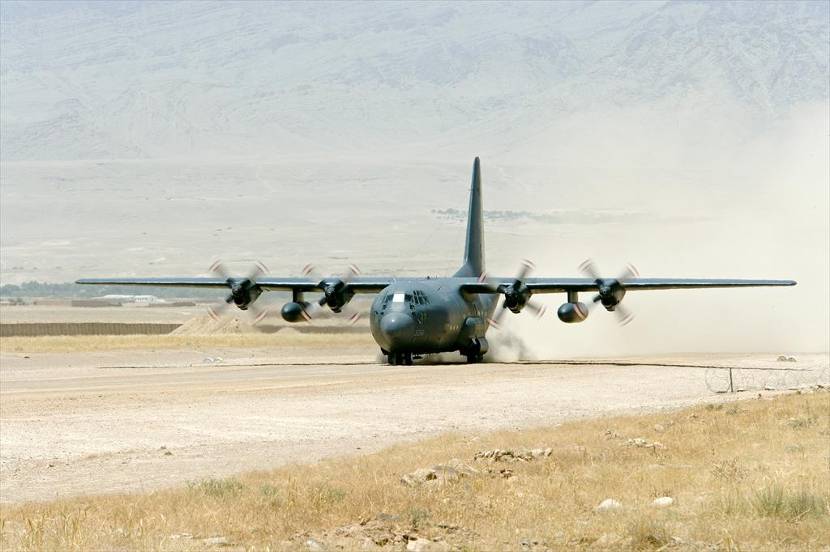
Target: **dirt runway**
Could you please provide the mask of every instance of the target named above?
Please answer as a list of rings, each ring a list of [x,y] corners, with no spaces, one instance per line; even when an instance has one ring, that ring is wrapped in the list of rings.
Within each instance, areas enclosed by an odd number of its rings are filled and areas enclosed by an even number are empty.
[[[757,396],[757,391],[727,395],[713,393],[702,368],[664,366],[674,364],[781,369],[774,355],[693,355],[655,358],[621,359],[624,365],[597,363],[424,364],[407,367],[386,367],[360,347],[344,351],[283,350],[279,349],[194,351],[184,350],[20,354],[3,352],[0,363],[0,502],[11,503],[93,493],[151,490],[195,480],[340,455],[362,454],[397,442],[418,439],[449,431],[465,432],[547,425],[578,417],[673,408],[698,402]],[[799,355],[796,368],[827,373],[828,355]]]

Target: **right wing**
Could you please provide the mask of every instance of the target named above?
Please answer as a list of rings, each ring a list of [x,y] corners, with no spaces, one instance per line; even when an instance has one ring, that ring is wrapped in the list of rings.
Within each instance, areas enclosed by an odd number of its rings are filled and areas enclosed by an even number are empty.
[[[89,285],[149,286],[154,287],[231,288],[234,281],[242,281],[246,278],[189,277],[153,277],[149,278],[88,278],[76,280],[76,284]],[[263,290],[274,291],[290,291],[307,292],[324,290],[329,283],[336,281],[337,277],[318,279],[262,276],[255,278],[252,284]],[[390,277],[355,277],[347,280],[346,287],[356,293],[377,293],[395,280]]]

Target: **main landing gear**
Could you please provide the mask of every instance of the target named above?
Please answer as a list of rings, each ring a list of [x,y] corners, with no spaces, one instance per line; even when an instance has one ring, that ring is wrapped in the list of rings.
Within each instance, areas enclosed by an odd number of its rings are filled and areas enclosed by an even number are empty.
[[[413,357],[412,353],[390,353],[384,351],[384,353],[387,357],[388,363],[390,365],[413,365]]]
[[[482,338],[474,338],[467,347],[460,349],[460,353],[466,357],[466,362],[469,364],[481,362],[488,349],[487,342]]]

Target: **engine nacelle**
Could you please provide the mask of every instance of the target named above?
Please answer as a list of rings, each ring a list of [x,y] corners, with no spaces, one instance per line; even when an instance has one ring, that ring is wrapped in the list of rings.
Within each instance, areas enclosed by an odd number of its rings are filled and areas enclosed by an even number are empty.
[[[351,300],[354,295],[354,291],[349,288],[346,282],[339,278],[330,280],[324,281],[323,291],[325,300],[324,304],[328,306],[334,313],[339,313],[344,306]]]
[[[557,312],[558,317],[562,322],[569,323],[578,323],[583,321],[587,318],[589,311],[588,306],[581,302],[567,302],[560,306]]]
[[[598,296],[602,305],[604,306],[607,311],[612,312],[616,309],[616,305],[620,303],[625,295],[626,291],[622,285],[618,280],[614,279],[615,280],[602,280],[598,292]]]
[[[281,315],[284,320],[291,323],[307,321],[310,318],[305,309],[310,305],[304,302],[289,302],[284,305],[281,310]]]
[[[231,292],[228,302],[233,302],[240,310],[247,310],[248,306],[258,299],[263,290],[249,279],[241,279],[239,280],[229,280]]]

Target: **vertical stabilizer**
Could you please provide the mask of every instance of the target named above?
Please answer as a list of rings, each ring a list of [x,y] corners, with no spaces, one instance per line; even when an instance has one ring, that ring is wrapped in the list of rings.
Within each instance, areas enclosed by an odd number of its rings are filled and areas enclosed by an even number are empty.
[[[478,156],[474,160],[469,204],[464,263],[455,276],[479,276],[484,273],[484,247],[482,233],[483,229],[483,216],[481,190],[481,181],[480,162]]]

